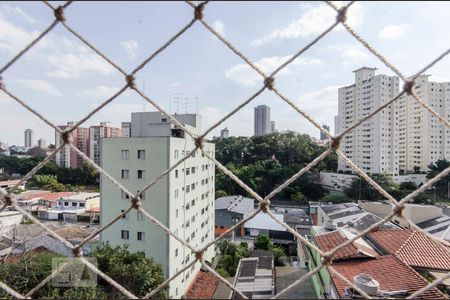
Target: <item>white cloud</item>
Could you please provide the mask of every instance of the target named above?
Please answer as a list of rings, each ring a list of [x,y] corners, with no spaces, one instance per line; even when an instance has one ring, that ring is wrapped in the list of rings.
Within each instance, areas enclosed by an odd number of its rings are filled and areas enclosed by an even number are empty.
[[[221,36],[225,36],[225,29],[223,21],[217,20],[212,24],[212,26]]]
[[[82,95],[90,97],[94,97],[96,99],[106,99],[110,97],[119,91],[120,88],[115,86],[110,86],[100,85],[95,88],[96,89],[91,90],[87,90],[83,91]]]
[[[129,40],[131,41],[126,41],[120,42],[120,44],[124,50],[125,50],[130,58],[133,59],[136,57],[136,51],[137,51],[139,47],[138,43],[134,40]]]
[[[225,77],[230,79],[242,85],[247,86],[252,86],[264,79],[248,65],[244,63],[245,64],[239,64],[232,67],[225,72]],[[263,58],[258,61],[253,63],[266,73],[269,73],[274,70],[292,56],[275,56]],[[290,64],[295,65],[307,65],[318,64],[322,61],[315,59],[304,57],[299,57]],[[286,67],[277,74],[281,75],[290,73],[289,67]]]
[[[367,50],[360,44],[355,44],[351,45],[345,45],[341,47],[337,47],[341,49],[342,53],[342,57],[349,60],[353,63],[354,63],[360,64],[366,61],[370,58],[370,56]]]
[[[388,25],[382,28],[383,29],[379,32],[378,37],[380,39],[396,39],[403,35],[407,29],[407,25],[405,24],[401,24],[403,25]]]
[[[50,77],[61,78],[80,78],[84,73],[93,71],[99,73],[103,75],[110,75],[113,71],[113,67],[96,54],[70,53],[65,54],[50,54],[47,58],[50,65],[56,68],[54,71],[47,72],[46,76]]]
[[[20,8],[15,6],[4,5],[2,9],[2,12],[4,12],[9,15],[12,15],[16,17],[19,17],[30,23],[36,23],[36,20],[26,13]]]
[[[43,80],[25,79],[18,79],[14,81],[26,87],[34,90],[43,92],[51,95],[58,96],[62,96],[62,95],[58,89],[54,86],[48,82]]]
[[[31,42],[33,38],[40,34],[36,31],[32,32],[28,32],[22,28],[0,17],[0,52],[6,52],[11,55],[11,54],[15,54],[22,49],[29,43]]]
[[[292,21],[287,27],[280,29],[276,29],[269,34],[261,38],[252,41],[251,44],[257,46],[265,44],[275,39],[295,39],[301,37],[301,38],[320,33],[333,24],[336,19],[336,12],[326,4],[321,4],[307,10],[301,15],[299,19]],[[356,2],[349,8],[347,16],[347,23],[353,27],[357,27],[363,23],[363,8],[360,3]],[[340,1],[335,3],[340,7]]]

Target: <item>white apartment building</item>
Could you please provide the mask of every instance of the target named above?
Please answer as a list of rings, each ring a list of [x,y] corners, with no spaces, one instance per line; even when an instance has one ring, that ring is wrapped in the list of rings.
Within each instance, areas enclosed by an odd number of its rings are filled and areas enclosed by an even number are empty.
[[[131,122],[121,122],[122,136],[125,137],[130,137],[131,135]]]
[[[145,192],[142,202],[143,208],[166,226],[176,235],[198,249],[214,239],[214,177],[215,171],[214,164],[202,155],[201,151],[197,150],[194,155],[186,160],[170,173]],[[133,193],[141,190],[154,179],[189,153],[195,146],[194,140],[170,122],[165,116],[158,112],[132,113],[131,137],[125,137],[104,139],[102,145],[101,166]],[[193,253],[146,218],[139,211],[133,210],[124,217],[101,233],[101,241],[108,241],[112,246],[128,244],[131,251],[144,251],[146,255],[162,265],[166,278],[173,275],[196,258]],[[127,196],[116,188],[107,178],[101,176],[101,223],[106,224],[130,206]],[[169,283],[169,298],[181,298],[201,267],[197,263]],[[200,116],[194,114],[180,115],[175,113],[174,117],[193,132],[200,133]],[[214,144],[204,142],[204,150],[214,157]],[[214,255],[214,245],[205,253],[204,258],[211,262]]]
[[[399,168],[405,172],[422,171],[427,171],[429,163],[433,163],[442,158],[450,159],[450,130],[440,123],[437,118],[432,115],[427,111],[411,96],[403,95],[399,100],[398,112],[399,124]],[[429,75],[421,75],[416,79],[416,83],[414,89],[418,96],[428,105],[439,114],[450,121],[450,82],[429,82]]]
[[[122,130],[119,128],[111,127],[111,124],[108,122],[101,122],[99,126],[90,126],[89,131],[89,156],[96,164],[100,165],[101,147],[101,143],[104,138],[116,137],[120,137]]]
[[[395,113],[398,102],[396,101],[374,116],[360,125],[355,129],[346,134],[341,141],[341,150],[358,166],[367,172],[374,173],[385,173],[394,175],[399,173],[399,165],[398,152],[394,146],[399,137],[398,120]],[[375,68],[364,67],[354,71],[355,75],[355,83],[338,89],[338,117],[335,126],[340,132],[349,127],[357,121],[363,118],[394,97],[398,94],[399,86],[398,78],[394,76],[375,75]],[[349,165],[339,157],[338,164],[338,170],[347,171],[352,171]]]

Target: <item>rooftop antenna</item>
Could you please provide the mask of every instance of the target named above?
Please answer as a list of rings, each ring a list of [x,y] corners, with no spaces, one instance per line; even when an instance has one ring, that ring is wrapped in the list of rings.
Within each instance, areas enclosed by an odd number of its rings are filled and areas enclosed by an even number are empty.
[[[196,113],[198,116],[198,96],[195,97],[196,103]]]
[[[174,97],[177,109],[176,114],[179,114],[179,105],[181,101],[180,101],[182,93],[174,93]]]
[[[146,99],[142,98],[143,103],[142,112],[145,112],[145,100]],[[143,93],[145,96],[145,80],[143,80]]]

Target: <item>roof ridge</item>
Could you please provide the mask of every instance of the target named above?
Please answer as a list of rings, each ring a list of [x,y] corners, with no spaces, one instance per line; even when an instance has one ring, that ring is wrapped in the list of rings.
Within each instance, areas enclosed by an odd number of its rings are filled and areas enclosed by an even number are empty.
[[[398,255],[409,242],[412,238],[414,236],[419,232],[417,231],[411,231],[412,233],[410,235],[405,241],[399,248],[395,253],[395,255]]]
[[[230,210],[235,203],[239,200],[239,196],[236,196],[236,200],[233,201],[227,208],[227,210]]]

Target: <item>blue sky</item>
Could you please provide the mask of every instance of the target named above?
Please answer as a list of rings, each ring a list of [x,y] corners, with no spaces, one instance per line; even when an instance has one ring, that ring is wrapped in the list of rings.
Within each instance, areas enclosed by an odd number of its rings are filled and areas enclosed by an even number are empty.
[[[187,112],[194,112],[196,107],[194,98],[198,97],[198,109],[203,118],[203,130],[237,106],[261,87],[263,79],[201,25],[197,23],[137,74],[136,82],[142,88],[145,80],[145,93],[166,109],[175,112],[176,104],[170,102],[176,92],[192,100]],[[57,124],[78,120],[125,84],[122,76],[59,24],[55,29],[2,75],[8,89]],[[328,5],[318,2],[211,2],[205,7],[205,18],[243,53],[268,73],[300,49],[334,21],[335,13]],[[74,2],[66,10],[67,22],[128,73],[192,19],[192,8],[183,2],[113,2]],[[359,33],[407,75],[411,75],[450,47],[450,17],[450,2],[358,2],[350,8],[349,21]],[[337,111],[337,87],[353,83],[353,70],[365,65],[378,68],[380,73],[394,75],[340,26],[276,76],[276,84],[279,89],[318,121],[333,126],[333,118]],[[2,66],[53,21],[53,12],[42,2],[6,2],[0,3],[0,65]],[[272,107],[272,116],[278,130],[291,129],[318,137],[320,132],[270,91],[266,91],[210,134],[217,135],[220,129],[227,126],[232,135],[253,135],[253,108],[262,103]],[[52,129],[5,95],[0,92],[0,142],[23,145],[23,130],[33,127],[36,139],[43,137],[50,143],[54,142],[54,133]],[[109,120],[116,126],[130,119],[131,112],[154,109],[133,92],[127,92],[90,119],[87,125]],[[427,72],[437,81],[447,81],[450,77],[450,58],[446,58]]]

